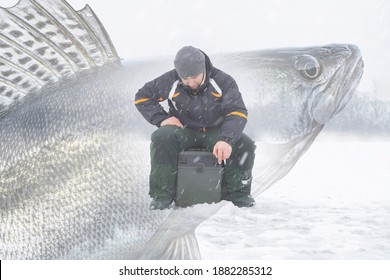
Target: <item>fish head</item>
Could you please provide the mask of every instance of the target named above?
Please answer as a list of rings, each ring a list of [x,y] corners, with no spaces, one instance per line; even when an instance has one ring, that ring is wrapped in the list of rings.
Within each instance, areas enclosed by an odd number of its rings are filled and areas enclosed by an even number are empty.
[[[359,83],[363,72],[363,61],[359,48],[353,45],[333,45],[314,49],[306,55],[302,55],[295,58],[295,69],[299,72],[304,79],[313,80],[313,84],[310,85],[313,98],[310,104],[310,114],[315,121],[320,124],[325,124],[345,107],[351,98]]]
[[[359,83],[363,72],[363,61],[358,47],[351,45],[334,44],[319,47],[297,48],[290,48],[240,53],[217,60],[218,64],[235,78],[239,86],[249,111],[249,119],[247,127],[247,131],[257,139],[272,143],[284,143],[304,137],[323,125],[343,109],[350,99]]]

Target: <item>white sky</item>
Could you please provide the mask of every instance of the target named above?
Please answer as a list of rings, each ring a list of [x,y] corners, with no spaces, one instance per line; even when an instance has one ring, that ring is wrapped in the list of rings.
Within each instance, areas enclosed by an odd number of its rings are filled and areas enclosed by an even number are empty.
[[[182,45],[193,45],[203,49],[206,53],[286,47],[308,46],[335,43],[350,43],[358,45],[362,51],[366,66],[363,87],[369,89],[381,87],[382,93],[390,88],[390,83],[386,75],[389,71],[390,57],[389,53],[390,45],[390,1],[383,0],[235,0],[80,0],[67,0],[77,10],[89,4],[103,23],[122,58],[132,58],[175,54]],[[1,6],[12,6],[18,2],[15,0],[1,0]],[[376,84],[371,81],[376,79]]]

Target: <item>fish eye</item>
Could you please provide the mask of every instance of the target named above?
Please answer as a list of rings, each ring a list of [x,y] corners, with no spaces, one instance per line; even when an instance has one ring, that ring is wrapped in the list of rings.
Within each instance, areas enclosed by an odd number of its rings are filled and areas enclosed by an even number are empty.
[[[296,60],[295,65],[295,67],[305,79],[314,79],[318,77],[321,71],[321,68],[317,60],[313,57],[309,55],[303,55],[305,56],[301,56]]]

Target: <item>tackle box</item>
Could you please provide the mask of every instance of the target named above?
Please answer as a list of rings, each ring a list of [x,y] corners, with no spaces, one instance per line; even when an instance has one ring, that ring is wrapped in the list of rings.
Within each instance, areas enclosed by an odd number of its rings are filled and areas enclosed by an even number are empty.
[[[222,182],[224,169],[222,165],[218,165],[217,160],[211,152],[200,150],[191,150],[187,151],[184,151],[180,153],[178,161],[177,187],[175,200],[176,206],[185,207],[196,204],[209,203],[216,203],[221,201],[221,196]]]

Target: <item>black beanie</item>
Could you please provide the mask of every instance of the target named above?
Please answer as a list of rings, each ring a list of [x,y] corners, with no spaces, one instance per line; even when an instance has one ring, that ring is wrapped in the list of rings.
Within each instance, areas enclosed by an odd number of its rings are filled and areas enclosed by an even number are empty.
[[[190,46],[185,46],[179,50],[175,57],[174,64],[176,70],[178,74],[181,78],[197,76],[198,75],[205,71],[205,55],[198,49],[194,47]]]

